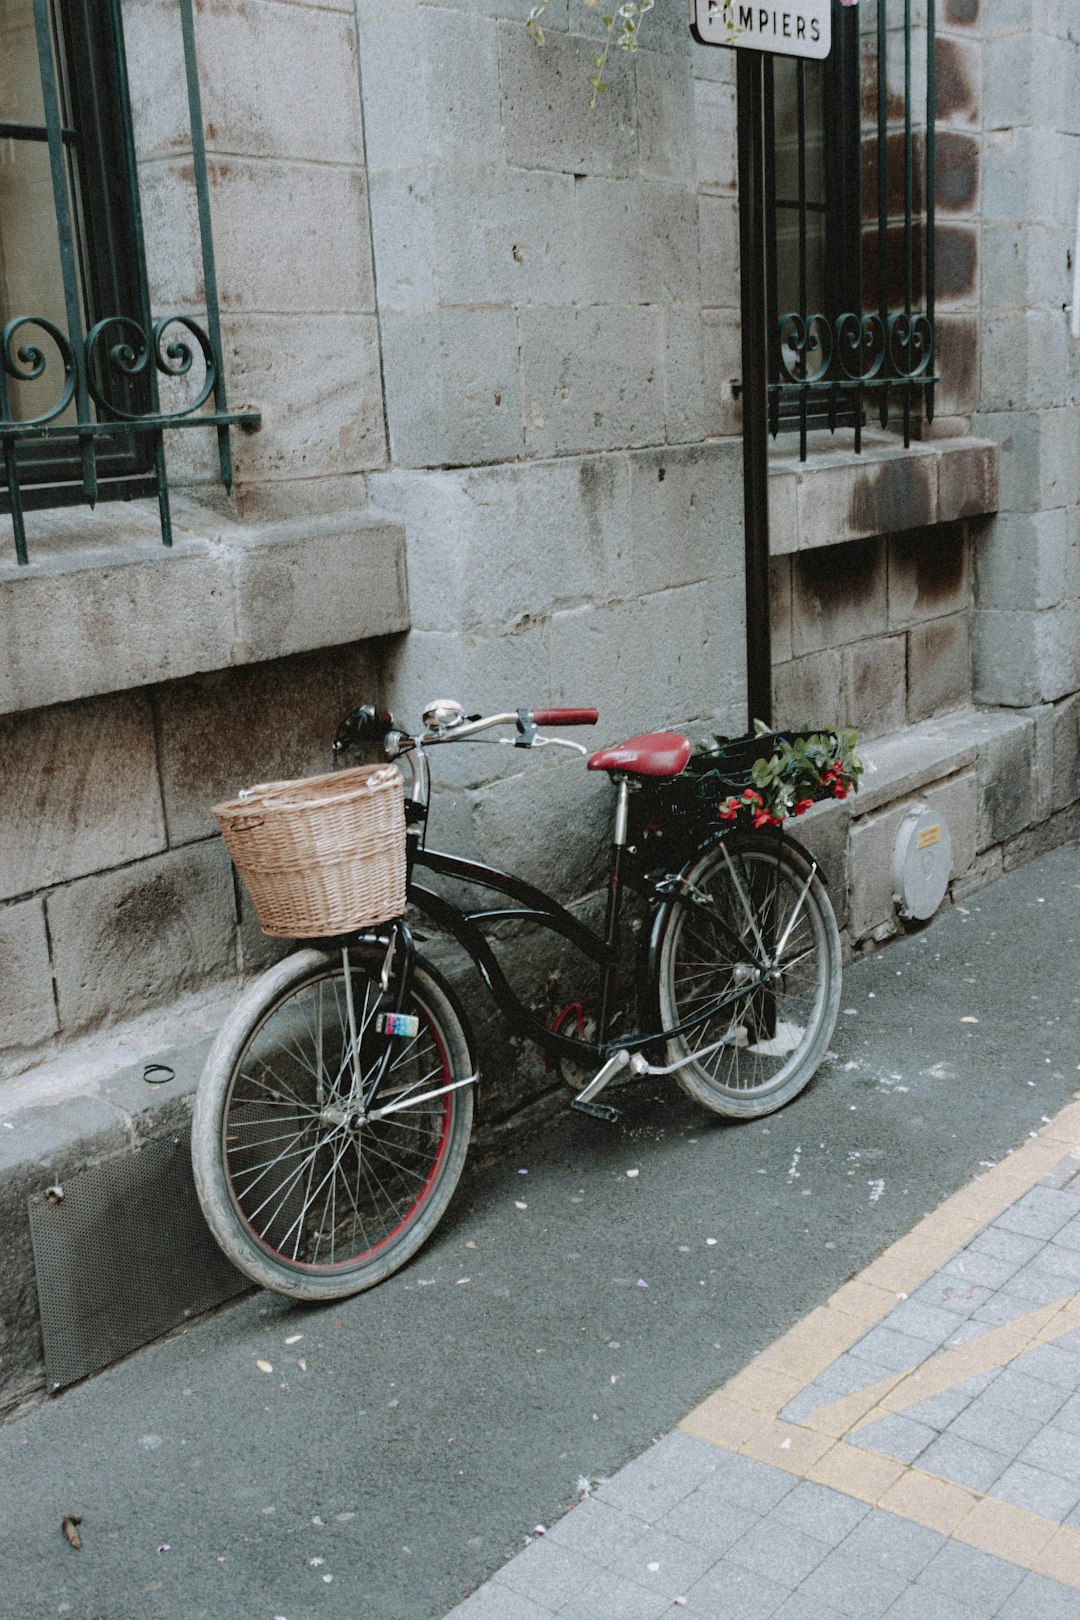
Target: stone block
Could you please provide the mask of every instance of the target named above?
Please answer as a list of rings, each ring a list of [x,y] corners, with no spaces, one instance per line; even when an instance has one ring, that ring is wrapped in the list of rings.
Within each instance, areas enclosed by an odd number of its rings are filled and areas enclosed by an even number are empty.
[[[165,841],[150,708],[143,695],[124,695],[25,713],[0,722],[5,768],[0,784],[0,825],[4,830],[4,859],[0,872],[0,899],[21,895],[160,851]]]
[[[407,629],[409,622],[404,571],[404,537],[398,523],[366,513],[329,519],[322,533],[309,533],[299,540],[288,533],[239,538],[233,550],[237,652],[235,663],[250,663],[325,646],[343,646],[367,637]]]
[[[87,877],[55,891],[46,899],[61,1024],[65,1034],[118,1021],[236,972],[236,913],[230,867],[220,839],[175,850],[112,872]]]
[[[632,567],[630,544],[629,477],[626,457],[611,455],[429,473],[396,472],[371,479],[372,490],[379,503],[399,516],[407,526],[412,624],[418,629],[443,631],[451,624],[465,631],[541,620],[555,609],[586,602],[603,603],[625,592]]]
[[[976,857],[977,823],[979,800],[977,777],[975,771],[969,770],[926,788],[924,797],[932,813],[945,821],[949,828],[952,851],[950,880],[957,880],[970,868]]]
[[[826,547],[847,539],[927,526],[937,521],[937,457],[931,452],[920,452],[854,460],[804,469],[796,474],[800,549]]]
[[[172,847],[214,834],[217,826],[210,807],[257,783],[321,773],[332,769],[331,743],[339,721],[359,703],[376,701],[377,677],[369,646],[363,645],[272,661],[162,687],[154,694],[162,788],[169,842]]]
[[[487,633],[415,631],[386,652],[384,690],[391,710],[406,729],[418,728],[424,708],[434,697],[445,696],[459,700],[467,713],[502,713],[543,705],[550,701],[551,679],[547,624],[526,619],[491,628]],[[508,768],[508,750],[482,742],[471,746],[467,741],[432,749],[429,756],[434,780],[451,785],[472,787],[505,774]],[[595,732],[583,729],[569,734],[586,745],[593,745]],[[574,700],[576,706],[586,706],[594,700],[587,691]]]
[[[1026,828],[1034,820],[1035,794],[1033,778],[1035,737],[1033,723],[1029,718],[1016,716],[998,722],[993,731],[986,730],[978,742],[977,770],[979,793],[977,844],[979,850],[998,844]]]
[[[771,650],[774,664],[787,662],[794,656],[792,636],[792,566],[790,558],[785,556],[771,558],[770,567]]]
[[[642,594],[713,577],[741,575],[743,567],[743,525],[739,484],[740,452],[736,445],[711,444],[676,450],[639,452],[630,456],[630,508],[635,590]]]
[[[232,407],[253,403],[264,415],[259,433],[233,436],[233,454],[237,486],[271,479],[343,475],[385,465],[386,453],[377,322],[373,315],[233,315],[222,318],[223,343]]]
[[[943,417],[967,416],[976,410],[978,402],[978,321],[972,314],[954,313],[936,314],[934,368],[944,379],[935,388],[935,424]],[[944,460],[940,465],[939,480],[944,487],[946,475]],[[948,516],[957,516],[953,510]]]
[[[382,325],[387,417],[394,463],[406,466],[461,464],[514,459],[524,448],[521,399],[518,377],[518,336],[514,312],[511,308],[479,307],[384,315]]]
[[[525,412],[525,445],[530,454],[543,456],[662,442],[665,437],[664,337],[662,312],[654,307],[592,308],[579,310],[534,308],[520,311],[519,324]]]
[[[742,432],[742,403],[734,396],[741,374],[741,327],[737,309],[703,310],[701,321],[703,378],[704,432],[707,437],[736,437]],[[770,480],[770,511],[772,506],[772,484]],[[796,533],[794,523],[791,532]]]
[[[597,739],[605,743],[629,735],[690,722],[703,715],[702,588],[690,585],[599,609],[588,606],[554,614],[551,627],[553,703],[595,703],[603,716]]]
[[[205,291],[203,282],[196,193],[192,165],[187,158],[140,164],[139,181],[148,282],[152,310],[157,311],[176,310],[199,311],[205,308]]]
[[[1053,809],[1055,715],[1054,704],[1044,704],[1025,711],[1033,726],[1033,804],[1032,819],[1037,822],[1045,819]]]
[[[1004,874],[1002,846],[995,846],[990,849],[978,854],[965,873],[952,884],[951,897],[954,903],[960,903]]]
[[[434,246],[439,300],[445,304],[567,304],[581,285],[577,192],[573,177],[559,174],[459,164],[440,169],[430,182],[434,209]]]
[[[1003,850],[1003,871],[1008,872],[1034,858],[1066,843],[1075,843],[1080,836],[1080,805],[1074,804],[1034,827],[1026,830],[1006,843]]]
[[[851,817],[848,805],[835,801],[824,801],[795,821],[787,824],[791,836],[807,850],[820,866],[839,927],[844,928],[848,922],[849,899],[849,849]]]
[[[0,907],[0,1026],[3,1030],[2,1043],[5,1048],[29,1048],[42,1043],[55,1033],[58,1027],[43,901],[39,898]]]
[[[851,877],[850,892],[850,924],[853,937],[857,942],[873,934],[878,929],[895,921],[893,862],[896,837],[911,804],[902,803],[879,812],[857,818],[851,828],[849,855]]]
[[[456,163],[490,161],[503,136],[500,101],[499,31],[507,26],[487,17],[422,7],[421,12],[421,59],[427,106],[427,123],[433,149],[441,159]],[[522,27],[515,28],[529,49],[536,49]]]
[[[978,140],[974,136],[954,130],[943,129],[936,143],[936,205],[939,213],[950,215],[968,215],[977,211],[980,171],[980,153]]]
[[[1075,592],[1072,564],[1075,553],[1067,511],[1059,508],[1033,514],[1003,513],[981,533],[975,550],[979,607],[1005,609],[1052,607]]]
[[[983,302],[988,308],[1051,309],[1061,305],[1067,281],[1070,238],[1068,230],[1060,226],[1032,225],[1019,233],[1012,224],[996,224],[983,227],[981,248]]]
[[[209,160],[208,177],[216,200],[214,242],[222,313],[270,312],[278,314],[330,311],[339,316],[375,310],[365,175],[362,168],[228,157]]]
[[[183,42],[178,11],[168,0],[146,0],[145,4],[130,8],[124,18],[124,40],[128,66],[131,111],[139,161],[191,152],[189,113],[185,85]]]
[[[688,131],[693,128],[695,111],[695,92],[691,61],[688,54],[676,55],[664,54],[652,49],[640,49],[635,56],[637,103],[638,162],[640,172],[646,179],[678,181],[693,186],[696,177],[693,145],[688,139]],[[656,38],[650,29],[648,37],[650,47]]]
[[[844,711],[847,724],[857,729],[862,737],[875,737],[903,726],[905,715],[906,638],[902,635],[880,637],[855,643],[843,650]]]
[[[963,612],[914,625],[908,634],[907,687],[908,722],[921,721],[970,703],[972,694],[971,618],[969,613]]]
[[[775,667],[773,673],[773,692],[774,724],[781,728],[797,728],[846,723],[847,716],[843,711],[841,654],[837,651],[832,650],[801,657]]]
[[[702,652],[704,688],[702,714],[712,731],[728,735],[739,735],[747,729],[746,635],[745,585],[741,574],[705,582],[702,587]]]
[[[1051,410],[1064,404],[1066,367],[1067,325],[1063,311],[1050,312],[1027,310],[988,316],[983,324],[982,339],[980,408],[984,410]]]
[[[887,621],[887,583],[885,542],[878,538],[796,555],[793,561],[793,643],[796,656],[841,646],[867,636],[884,632]]]
[[[539,51],[522,27],[500,24],[499,36],[502,85],[503,151],[507,163],[515,167],[553,169],[574,174],[628,176],[636,167],[636,87],[631,55],[617,50],[612,51],[605,72],[606,92],[591,110],[585,81],[588,47],[580,35],[547,32],[545,46]]]
[[[695,110],[694,127],[696,137],[697,179],[699,191],[733,193],[737,192],[737,122],[735,93],[733,84],[696,79],[694,83]]]
[[[680,445],[700,443],[706,437],[704,325],[701,311],[696,307],[673,304],[663,310],[664,380],[664,411],[665,437],[670,444]]]
[[[426,73],[417,67],[424,59],[423,36],[429,13],[409,0],[403,5],[359,5],[357,12],[360,72],[363,89],[364,138],[369,172],[422,165],[437,156],[436,137],[430,126],[426,92]]]
[[[436,301],[436,221],[435,198],[436,183],[444,177],[444,171],[419,166],[369,173],[372,245],[378,272],[379,311],[427,311]]]
[[[938,125],[966,128],[979,127],[981,120],[981,99],[982,63],[980,45],[975,41],[943,35],[936,43],[936,110]],[[903,30],[897,29],[889,34],[890,87],[896,86],[899,94],[902,83]],[[925,106],[925,56],[916,50],[912,65],[912,107]]]
[[[363,163],[363,143],[354,20],[343,8],[276,5],[263,0],[245,0],[241,3],[206,6],[200,15],[198,33],[200,89],[208,149],[240,155],[301,158],[341,164]]]
[[[599,886],[606,871],[611,836],[614,795],[606,776],[587,772],[582,762],[527,769],[480,789],[472,798],[477,842],[485,860],[551,892],[564,902]]]
[[[1075,186],[1070,167],[1070,141],[1063,133],[1024,126],[986,132],[983,142],[983,222],[1045,223],[1051,226],[1065,226],[1075,209]]]
[[[888,621],[890,627],[901,627],[965,610],[971,606],[972,590],[970,551],[965,532],[961,527],[938,528],[932,530],[893,536],[888,540]]]
[[[944,524],[997,511],[999,501],[998,454],[996,446],[975,441],[942,446],[938,459],[938,523]]]
[[[936,226],[935,292],[937,305],[946,310],[972,309],[978,302],[979,280],[979,228],[975,222],[943,223]]]
[[[1080,798],[1080,695],[1065,699],[1055,710],[1053,736],[1053,768],[1051,808],[1056,811],[1065,808]]]
[[[585,303],[615,305],[699,303],[698,199],[690,188],[646,181],[584,178],[576,186],[581,253],[579,276],[580,296]],[[558,302],[568,302],[565,290]]]
[[[978,419],[978,432],[999,445],[1000,510],[1016,512],[1046,511],[1054,507],[1070,507],[1080,502],[1080,420],[1075,409],[1065,408],[1038,412],[983,412]]]
[[[996,735],[997,731],[1012,724],[1011,717],[1005,721],[969,712],[910,727],[868,742],[859,750],[866,766],[855,805],[860,816],[921,792],[930,784],[972,767],[976,760],[976,741],[984,735]]]
[[[702,194],[699,199],[699,221],[701,268],[701,300],[706,308],[738,306],[739,268],[739,225],[737,201],[728,195]]]
[[[983,47],[983,111],[985,128],[1009,130],[1032,123],[1040,95],[1034,93],[1033,77],[1037,53],[1034,37],[1029,32],[987,37]]]

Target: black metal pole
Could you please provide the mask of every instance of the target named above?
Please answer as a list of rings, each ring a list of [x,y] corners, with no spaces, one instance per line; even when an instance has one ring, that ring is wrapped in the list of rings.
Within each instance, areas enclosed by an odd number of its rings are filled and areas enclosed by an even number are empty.
[[[737,51],[738,165],[739,170],[744,514],[747,664],[747,694],[750,728],[756,718],[772,724],[772,690],[768,491],[767,363],[765,226],[764,54],[743,48]]]

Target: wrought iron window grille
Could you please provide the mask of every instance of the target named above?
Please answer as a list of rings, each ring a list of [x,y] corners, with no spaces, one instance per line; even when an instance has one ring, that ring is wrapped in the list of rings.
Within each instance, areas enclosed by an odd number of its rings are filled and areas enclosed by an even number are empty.
[[[152,313],[121,0],[32,0],[44,122],[0,122],[0,139],[47,143],[66,328],[42,313],[13,313],[0,328],[0,510],[11,514],[17,563],[27,564],[26,509],[156,493],[163,545],[173,543],[163,435],[179,428],[214,429],[221,479],[227,490],[232,488],[231,427],[259,428],[258,411],[227,409],[192,0],[178,0],[205,304],[204,321],[184,312]],[[110,170],[116,193],[101,204],[108,219],[94,219],[85,181],[87,130],[72,123],[80,74],[93,71],[85,57],[70,47],[64,29],[92,36],[111,104],[108,108],[110,149],[99,167]],[[88,252],[88,239],[112,229],[125,261],[110,286]],[[19,413],[19,391],[43,380],[53,383],[51,402],[27,415]],[[74,478],[64,482],[63,449],[75,449]],[[126,281],[126,305],[113,301]],[[100,99],[101,79],[92,88]]]
[[[867,18],[874,0],[858,8],[833,2],[833,51],[825,62],[766,57],[764,73],[766,276],[769,433],[798,432],[800,460],[807,460],[809,430],[851,426],[858,454],[866,418],[873,413],[886,429],[898,405],[904,445],[909,446],[915,414],[934,419],[934,374],[935,86],[935,0],[925,0],[925,110],[921,128],[914,100],[912,0],[876,0],[876,17]]]

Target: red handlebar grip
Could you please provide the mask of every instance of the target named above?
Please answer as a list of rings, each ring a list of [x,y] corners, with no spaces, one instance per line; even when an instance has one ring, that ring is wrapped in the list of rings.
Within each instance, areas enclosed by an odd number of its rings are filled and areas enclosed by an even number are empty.
[[[576,708],[539,708],[531,710],[531,718],[536,725],[566,726],[595,725],[598,721],[598,709],[594,707],[578,707]]]

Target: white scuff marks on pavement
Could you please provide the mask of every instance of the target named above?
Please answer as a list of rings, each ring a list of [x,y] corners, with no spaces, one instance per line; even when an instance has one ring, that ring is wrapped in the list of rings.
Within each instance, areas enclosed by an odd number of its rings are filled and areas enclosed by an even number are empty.
[[[951,1080],[956,1078],[956,1072],[954,1067],[947,1063],[939,1062],[920,1072],[924,1077],[937,1080]]]
[[[801,1173],[798,1168],[800,1159],[802,1154],[802,1147],[800,1143],[795,1149],[787,1174],[787,1179],[790,1184],[800,1177]]]
[[[869,1188],[869,1202],[871,1205],[875,1204],[884,1196],[885,1188],[885,1182],[883,1178],[869,1180],[867,1184]]]

